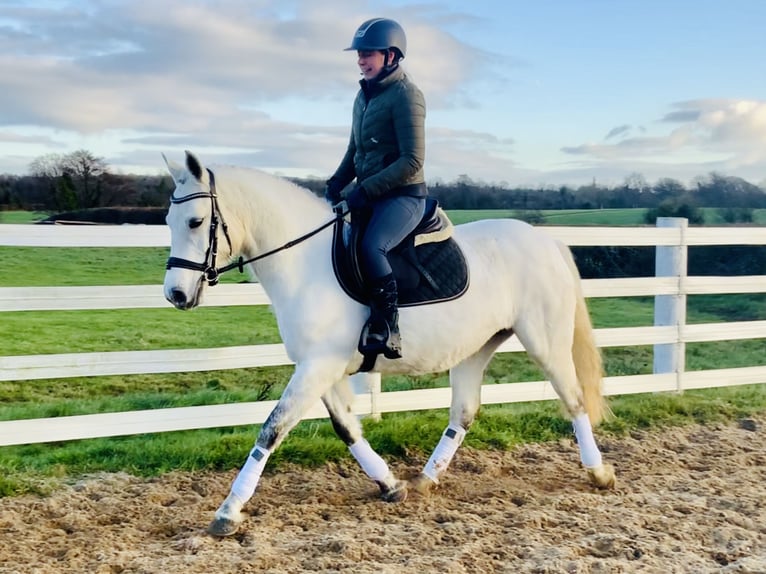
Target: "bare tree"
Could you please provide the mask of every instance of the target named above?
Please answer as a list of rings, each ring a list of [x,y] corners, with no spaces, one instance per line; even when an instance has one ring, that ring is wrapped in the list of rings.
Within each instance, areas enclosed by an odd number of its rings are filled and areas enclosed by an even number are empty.
[[[637,172],[633,172],[625,177],[624,187],[628,189],[633,190],[639,193],[643,193],[647,191],[650,187],[645,178],[641,173]]]
[[[54,179],[63,175],[63,159],[61,155],[52,153],[40,156],[34,159],[29,165],[28,170],[29,174],[36,177],[40,177]]]
[[[103,158],[96,156],[88,150],[81,149],[65,155],[62,159],[63,172],[70,176],[77,190],[80,208],[99,207],[102,190],[102,186],[99,178],[108,172],[108,166]]]
[[[35,183],[34,187],[38,190],[38,194],[43,197],[43,204],[45,208],[59,210],[72,208],[75,201],[72,191],[68,189],[62,180],[64,173],[63,157],[58,154],[50,153],[35,158],[29,165],[28,169],[29,173],[34,179]]]

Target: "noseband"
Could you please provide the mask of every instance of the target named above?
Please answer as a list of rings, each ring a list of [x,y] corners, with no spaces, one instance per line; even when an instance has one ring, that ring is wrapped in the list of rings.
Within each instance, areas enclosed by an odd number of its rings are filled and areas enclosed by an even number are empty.
[[[211,170],[207,169],[209,176],[209,192],[203,192],[195,193],[179,198],[172,194],[170,200],[171,204],[180,204],[194,199],[211,198],[211,219],[208,245],[204,263],[199,263],[178,257],[169,257],[166,264],[166,269],[181,268],[202,272],[202,279],[212,286],[218,284],[220,274],[236,268],[241,274],[244,270],[244,265],[254,262],[291,247],[309,238],[342,219],[345,214],[341,209],[336,210],[334,218],[315,229],[296,239],[290,241],[281,246],[259,255],[246,260],[240,256],[237,261],[219,268],[216,267],[217,248],[218,244],[217,231],[219,222],[229,246],[230,254],[233,254],[233,250],[227,227],[218,205],[215,183],[215,176]]]

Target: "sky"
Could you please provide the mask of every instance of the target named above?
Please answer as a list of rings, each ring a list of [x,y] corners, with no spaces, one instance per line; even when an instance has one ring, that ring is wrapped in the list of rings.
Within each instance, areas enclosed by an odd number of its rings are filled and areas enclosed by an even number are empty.
[[[285,176],[328,178],[336,168],[348,143],[352,105],[360,77],[354,52],[344,51],[361,21],[378,16],[396,19],[407,32],[408,47],[403,66],[425,95],[427,105],[425,174],[428,182],[449,182],[464,176],[486,184],[548,186],[589,184],[617,185],[637,176],[650,183],[669,176],[686,185],[713,172],[766,185],[766,1],[760,0],[451,0],[406,2],[399,0],[0,0],[0,173],[25,174],[34,158],[85,149],[104,159],[116,173],[164,174],[163,153],[179,162],[188,148],[206,165],[229,164],[254,167]]]

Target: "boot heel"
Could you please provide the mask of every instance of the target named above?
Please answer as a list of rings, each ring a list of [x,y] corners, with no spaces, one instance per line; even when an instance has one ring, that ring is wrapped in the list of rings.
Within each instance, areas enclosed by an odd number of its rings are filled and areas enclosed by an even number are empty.
[[[401,350],[401,341],[399,333],[391,333],[388,338],[383,350],[384,356],[389,359],[398,359],[402,357]]]

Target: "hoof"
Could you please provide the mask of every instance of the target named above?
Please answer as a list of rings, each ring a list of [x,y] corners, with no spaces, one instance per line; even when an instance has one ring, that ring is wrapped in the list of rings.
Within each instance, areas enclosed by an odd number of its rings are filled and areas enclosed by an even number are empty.
[[[590,482],[600,489],[614,489],[616,480],[614,468],[610,465],[606,464],[593,468],[588,468],[587,471]]]
[[[424,474],[421,473],[410,481],[410,488],[417,494],[424,497],[430,495],[432,489],[436,483],[431,479]]]
[[[381,496],[382,500],[394,503],[403,502],[408,497],[408,492],[407,483],[404,481],[398,480],[394,488],[384,491]]]
[[[237,521],[226,518],[215,518],[210,524],[207,529],[208,534],[218,537],[225,537],[230,536],[236,533],[240,525],[241,521]]]

